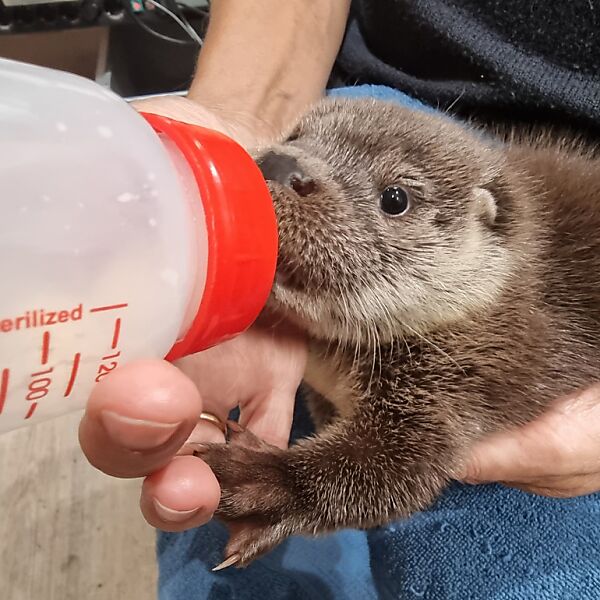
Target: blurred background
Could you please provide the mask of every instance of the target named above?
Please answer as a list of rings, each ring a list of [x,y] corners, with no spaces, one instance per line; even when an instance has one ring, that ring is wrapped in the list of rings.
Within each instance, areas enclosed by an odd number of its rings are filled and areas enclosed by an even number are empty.
[[[0,0],[0,56],[70,71],[91,78],[125,96],[133,96],[183,91],[189,84],[200,46],[199,40],[204,34],[207,22],[208,0],[67,0]]]

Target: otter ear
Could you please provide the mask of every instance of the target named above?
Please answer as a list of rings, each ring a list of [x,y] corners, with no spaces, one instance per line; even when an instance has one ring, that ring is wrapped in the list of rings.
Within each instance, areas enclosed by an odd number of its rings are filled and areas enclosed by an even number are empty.
[[[474,213],[483,220],[490,225],[494,224],[497,214],[497,206],[495,198],[491,192],[487,189],[482,187],[475,187],[473,190],[473,199]]]

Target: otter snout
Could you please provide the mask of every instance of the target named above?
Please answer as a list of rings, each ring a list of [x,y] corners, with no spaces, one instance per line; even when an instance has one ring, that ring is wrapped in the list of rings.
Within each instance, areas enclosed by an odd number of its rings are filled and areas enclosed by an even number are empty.
[[[315,191],[316,187],[316,183],[314,179],[305,173],[296,158],[274,151],[269,151],[256,161],[262,173],[265,180],[278,183],[293,190],[300,196],[304,197]]]

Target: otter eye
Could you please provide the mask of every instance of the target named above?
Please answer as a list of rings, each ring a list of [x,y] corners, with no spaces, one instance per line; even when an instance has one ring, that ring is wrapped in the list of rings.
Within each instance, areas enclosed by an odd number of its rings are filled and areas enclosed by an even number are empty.
[[[380,205],[381,209],[386,215],[393,216],[401,216],[407,213],[411,206],[411,199],[408,191],[402,186],[394,185],[396,186],[390,186],[384,189],[380,197]]]

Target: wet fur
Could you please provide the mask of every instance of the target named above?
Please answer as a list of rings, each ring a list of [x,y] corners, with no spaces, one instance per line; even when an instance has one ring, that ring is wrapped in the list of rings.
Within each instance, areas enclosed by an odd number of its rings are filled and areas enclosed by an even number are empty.
[[[270,183],[280,225],[279,283],[274,286],[270,307],[300,325],[310,335],[311,352],[305,381],[319,433],[283,451],[270,447],[236,427],[227,446],[207,446],[202,453],[219,478],[223,491],[219,514],[232,528],[226,555],[239,554],[239,564],[244,566],[291,534],[318,534],[345,527],[364,528],[383,524],[427,507],[452,479],[473,442],[485,434],[522,424],[539,415],[555,399],[598,380],[600,371],[600,160],[585,148],[544,137],[524,140],[514,136],[502,143],[446,118],[375,101],[325,101],[307,115],[287,141],[270,152],[292,157],[302,176],[314,179],[316,186],[303,198],[282,181]],[[404,217],[392,219],[383,215],[378,205],[381,188],[399,182],[414,190],[414,209]]]

